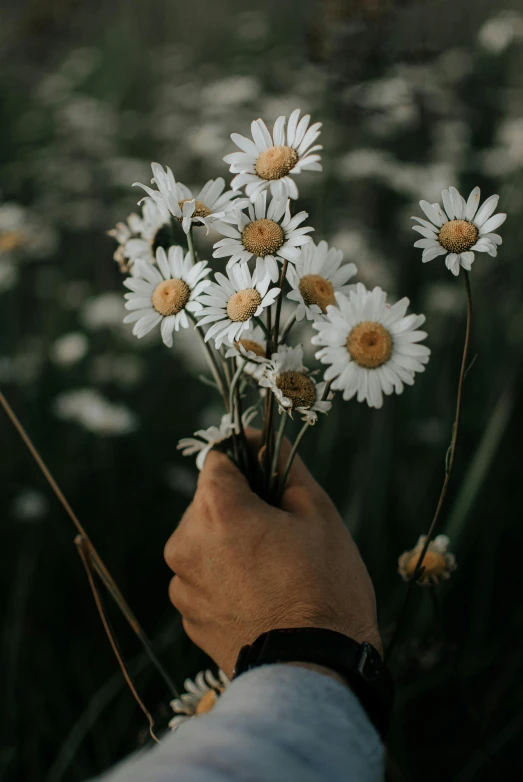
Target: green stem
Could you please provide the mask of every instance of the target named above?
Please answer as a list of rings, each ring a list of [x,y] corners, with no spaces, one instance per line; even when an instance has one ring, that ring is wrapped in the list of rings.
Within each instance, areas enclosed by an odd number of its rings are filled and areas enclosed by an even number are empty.
[[[273,345],[278,347],[279,341],[279,329],[283,297],[284,284],[289,261],[284,260],[279,283],[280,290],[276,305],[276,311],[274,327]]]
[[[256,322],[262,329],[266,337],[268,337],[269,332],[265,324],[262,319],[258,316],[257,316],[253,318]]]
[[[238,367],[232,379],[229,390],[229,406],[230,410],[234,410],[234,401],[235,391],[244,369],[247,361],[242,361]]]
[[[285,339],[296,321],[296,311],[294,311],[288,319],[284,327],[283,327],[281,335],[279,339],[279,344],[284,343]]]
[[[193,230],[192,225],[187,235],[188,248],[192,259],[193,265],[197,262],[197,254],[194,242],[193,234]]]
[[[305,434],[312,424],[306,422],[300,431],[293,445],[285,467],[280,481],[277,502],[278,506],[284,492],[286,484],[291,467],[299,446]]]
[[[467,304],[467,316],[465,336],[457,391],[455,415],[450,444],[446,454],[444,479],[436,509],[423,546],[418,557],[416,565],[408,583],[407,591],[397,624],[391,640],[385,654],[385,662],[389,659],[401,631],[406,615],[406,609],[412,590],[423,570],[423,562],[442,510],[446,496],[453,466],[461,416],[462,398],[464,382],[467,371],[472,319],[472,298],[469,273],[463,270]]]
[[[280,421],[272,462],[269,486],[269,492],[272,493],[273,483],[277,478],[278,465],[280,452],[288,419],[288,414],[284,412],[280,414]]]
[[[199,337],[206,355],[209,367],[213,375],[214,379],[223,399],[226,410],[229,414],[230,410],[229,400],[216,358],[209,343],[205,341],[205,336],[203,332],[199,327],[195,317],[191,313],[187,313],[189,317],[195,326],[195,330]]]

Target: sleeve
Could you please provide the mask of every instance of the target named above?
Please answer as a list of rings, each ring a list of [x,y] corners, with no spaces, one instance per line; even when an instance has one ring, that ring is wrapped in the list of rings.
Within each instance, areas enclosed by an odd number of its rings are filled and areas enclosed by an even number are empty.
[[[379,782],[383,779],[383,748],[376,732],[354,694],[342,684],[319,672],[291,665],[267,665],[244,674],[234,681],[217,702],[211,713],[184,722],[176,732],[168,735],[154,748],[123,762],[118,768],[103,778],[105,782]]]

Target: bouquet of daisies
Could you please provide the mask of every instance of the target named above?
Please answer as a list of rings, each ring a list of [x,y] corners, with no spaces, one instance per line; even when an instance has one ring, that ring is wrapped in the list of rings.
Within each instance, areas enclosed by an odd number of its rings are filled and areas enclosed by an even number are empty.
[[[139,185],[147,193],[142,202],[142,216],[133,215],[111,232],[119,244],[114,257],[129,275],[124,282],[128,323],[134,323],[133,332],[139,339],[158,326],[165,346],[171,347],[177,331],[193,327],[200,337],[212,377],[211,383],[223,401],[223,417],[213,426],[179,442],[183,454],[195,455],[200,470],[210,449],[217,447],[227,452],[248,477],[253,487],[270,502],[278,502],[297,448],[305,433],[342,397],[380,408],[386,395],[402,393],[429,361],[430,349],[425,346],[424,315],[409,314],[407,297],[391,304],[379,286],[370,291],[356,281],[357,267],[323,240],[314,242],[308,213],[298,208],[298,175],[306,171],[321,172],[320,123],[310,124],[310,117],[295,110],[287,119],[281,115],[275,122],[272,135],[261,118],[251,123],[252,139],[234,133],[230,136],[239,149],[224,158],[234,176],[227,191],[224,179],[209,180],[197,194],[176,180],[171,170],[153,162],[151,185]],[[498,239],[491,231],[492,220],[482,220],[493,205],[490,198],[474,220],[480,192],[474,191],[467,205],[453,187],[443,195],[447,214],[438,206],[421,203],[428,218],[417,222],[426,261],[446,252],[448,267],[457,275],[460,265],[469,270],[476,249],[495,253]],[[293,340],[293,329],[301,320],[311,327],[307,337],[317,349],[316,357],[324,366],[323,376],[305,365],[303,345]],[[264,439],[258,458],[253,458],[246,444],[245,428],[257,412]],[[294,415],[304,422],[284,465],[279,453],[287,423]],[[214,275],[208,261],[200,259],[197,237],[201,229],[221,235],[213,247]],[[285,298],[292,309],[283,323],[282,305]]]
[[[305,433],[340,400],[365,402],[372,408],[382,408],[385,396],[402,393],[425,368],[431,352],[425,344],[424,315],[410,313],[407,297],[391,303],[382,288],[367,289],[356,278],[358,268],[324,240],[312,241],[308,213],[297,207],[299,173],[321,171],[320,123],[313,124],[297,110],[276,120],[272,135],[261,118],[251,122],[252,139],[233,133],[230,137],[239,149],[224,158],[234,176],[227,191],[224,179],[209,180],[197,194],[176,180],[171,170],[153,162],[151,186],[139,184],[147,194],[142,200],[142,216],[134,214],[110,232],[119,243],[114,256],[125,273],[127,323],[133,323],[133,332],[139,339],[158,326],[165,346],[170,348],[179,329],[195,328],[212,375],[207,381],[222,399],[223,417],[212,426],[178,442],[183,455],[195,455],[200,470],[211,448],[223,449],[247,476],[251,485],[265,500],[278,505],[292,462]],[[416,546],[399,557],[398,572],[409,583],[404,608],[412,585],[433,586],[448,578],[456,566],[446,535],[434,535],[447,490],[456,448],[471,329],[472,302],[469,274],[477,251],[496,256],[502,238],[495,232],[507,215],[495,214],[499,197],[493,195],[480,206],[480,189],[475,187],[466,201],[454,186],[442,192],[442,204],[419,202],[425,216],[413,218],[424,263],[444,255],[446,267],[457,277],[462,269],[467,301],[467,324],[457,393],[456,412],[439,501],[426,535],[421,535]],[[187,694],[173,702],[173,728],[189,716],[207,711],[228,683],[222,672],[220,682],[209,672],[201,672],[195,682],[186,681]],[[213,245],[214,268],[200,258],[197,237],[202,228],[222,236]],[[316,359],[323,365],[323,375],[304,364],[304,346],[294,336],[298,330],[314,346]],[[244,430],[256,415],[263,434],[258,454],[251,453]],[[301,418],[302,425],[284,460],[280,454],[288,419]],[[401,617],[387,651],[389,656],[401,626]],[[282,319],[284,298],[288,314]]]

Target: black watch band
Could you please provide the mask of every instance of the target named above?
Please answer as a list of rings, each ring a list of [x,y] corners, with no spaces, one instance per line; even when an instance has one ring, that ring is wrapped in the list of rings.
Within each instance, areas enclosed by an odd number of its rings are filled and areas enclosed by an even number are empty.
[[[326,667],[343,677],[360,701],[370,720],[383,738],[387,731],[394,700],[394,687],[391,675],[376,649],[368,643],[360,643],[340,633],[329,629],[309,628],[274,629],[261,635],[253,644],[241,648],[234,671],[234,678],[254,668],[268,664],[298,662],[315,664]]]

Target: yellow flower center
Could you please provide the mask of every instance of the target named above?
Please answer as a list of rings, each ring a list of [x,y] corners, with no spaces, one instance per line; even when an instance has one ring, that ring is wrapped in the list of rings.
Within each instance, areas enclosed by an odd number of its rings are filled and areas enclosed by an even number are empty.
[[[242,234],[242,243],[246,250],[257,256],[262,257],[273,254],[283,246],[285,239],[284,231],[278,223],[269,219],[259,219],[251,222],[247,225]]]
[[[192,217],[206,217],[211,214],[211,210],[200,201],[196,200],[195,199],[194,210]],[[187,201],[191,201],[194,199],[184,199],[178,202],[178,204],[181,210],[183,211],[183,206]],[[178,222],[182,222],[183,218],[181,217],[177,217]],[[198,223],[195,224],[198,225]]]
[[[155,310],[162,315],[166,317],[179,313],[183,309],[190,299],[191,291],[186,282],[180,279],[176,279],[165,280],[158,284],[152,295],[152,303]]]
[[[246,339],[240,339],[236,344],[237,349],[239,344],[247,351],[253,352],[257,356],[261,357],[265,357],[266,351],[264,347],[259,343],[253,340],[245,338]]]
[[[336,304],[334,293],[334,289],[332,283],[320,275],[313,274],[303,276],[299,284],[299,289],[304,301],[306,305],[315,305],[319,306],[322,312],[326,314],[327,306]]]
[[[20,233],[15,231],[8,231],[0,234],[0,252],[9,252],[21,248],[25,244],[25,240],[24,236]]]
[[[364,321],[355,326],[349,334],[347,338],[346,347],[352,358],[357,364],[365,368],[374,369],[382,365],[390,358],[392,351],[392,339],[390,334],[380,323],[369,321]]]
[[[295,149],[284,145],[280,146],[274,146],[262,152],[258,157],[255,166],[255,170],[258,176],[265,180],[277,180],[287,175],[294,167],[298,161],[299,157]]]
[[[309,377],[299,372],[293,371],[282,372],[277,378],[276,383],[277,388],[281,390],[284,396],[288,398],[291,402],[293,409],[300,407],[309,407],[313,406],[316,400],[316,393],[315,386]]]
[[[244,322],[250,319],[255,313],[262,301],[260,293],[254,288],[242,290],[232,295],[227,304],[226,312],[229,318],[234,322]]]
[[[211,711],[214,707],[216,703],[217,699],[217,693],[213,690],[209,690],[201,699],[198,704],[196,708],[195,713],[197,715],[205,714]]]
[[[472,223],[468,221],[459,219],[450,221],[444,224],[440,230],[439,235],[439,241],[442,247],[452,253],[458,254],[469,250],[477,243],[479,236],[479,232],[477,227]]]
[[[440,577],[445,572],[447,565],[445,557],[439,552],[428,550],[426,553],[420,566],[424,567],[423,577],[430,576]],[[405,567],[405,571],[410,578],[414,572],[422,549],[415,549],[412,554]]]

